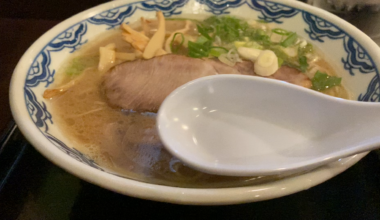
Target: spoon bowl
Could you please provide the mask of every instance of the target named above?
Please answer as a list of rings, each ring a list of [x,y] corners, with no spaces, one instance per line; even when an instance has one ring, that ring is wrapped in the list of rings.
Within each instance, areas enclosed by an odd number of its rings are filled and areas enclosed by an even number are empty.
[[[380,104],[346,100],[329,96],[312,90],[280,81],[257,77],[238,75],[217,75],[198,79],[188,83],[177,89],[166,98],[159,110],[157,120],[159,134],[167,150],[190,166],[201,171],[213,174],[234,176],[269,175],[310,169],[343,157],[378,148],[380,144]]]

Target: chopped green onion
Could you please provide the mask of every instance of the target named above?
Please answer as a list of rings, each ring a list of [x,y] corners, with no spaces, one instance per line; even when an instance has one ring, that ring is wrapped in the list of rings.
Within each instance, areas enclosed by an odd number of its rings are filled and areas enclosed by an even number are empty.
[[[297,58],[289,57],[283,50],[280,45],[274,45],[269,48],[269,49],[273,51],[279,59],[283,60],[282,66],[283,65],[284,65],[300,70],[298,71],[302,71],[297,61]]]
[[[248,43],[243,41],[235,41],[234,44],[235,47],[237,48],[241,47],[248,46]]]
[[[309,65],[307,59],[307,54],[313,52],[313,48],[311,44],[307,44],[303,47],[301,47],[302,41],[296,44],[298,40],[298,36],[295,32],[291,32],[280,28],[275,28],[271,30],[264,30],[260,28],[250,26],[246,21],[230,16],[212,16],[197,24],[199,35],[198,39],[194,42],[191,42],[186,52],[189,56],[198,57],[219,56],[224,53],[224,49],[216,49],[212,47],[216,40],[223,42],[222,45],[226,47],[226,50],[242,47],[247,47],[265,50],[273,50],[279,59],[279,65],[286,65],[297,69],[303,72],[307,71]],[[271,34],[277,34],[283,36],[283,40],[278,43],[271,41]],[[286,49],[284,52],[284,48],[293,47],[297,50],[291,57]],[[256,22],[269,23],[266,21],[260,20]]]
[[[274,28],[276,29],[272,29],[272,32],[277,34],[280,35],[286,36],[291,34],[291,32],[285,30],[280,28]]]
[[[283,59],[278,57],[278,67],[281,67],[284,62],[284,60]]]
[[[236,41],[238,41],[242,39],[245,32],[250,27],[246,21],[234,17],[228,16],[212,16],[203,21],[200,34],[201,33],[204,37],[204,33],[207,29],[208,33],[213,32],[212,36],[218,36],[221,40],[222,42],[226,43],[230,43]]]
[[[204,37],[209,40],[213,40],[212,39],[209,35],[207,30],[205,30],[207,29],[201,26],[202,25],[197,25],[198,32]]]
[[[312,83],[312,89],[319,91],[321,91],[341,84],[341,79],[340,77],[330,76],[328,74],[317,71],[315,75],[311,81]]]
[[[224,53],[228,53],[228,50],[226,48],[222,47],[211,47],[210,52],[209,50],[209,54],[215,57],[219,57],[220,55]]]
[[[172,53],[177,53],[180,48],[183,44],[184,42],[184,35],[182,33],[175,33],[171,41],[170,46]],[[180,34],[182,38],[182,39],[179,45],[173,45],[174,41],[175,41],[176,37],[179,34]]]
[[[275,53],[278,58],[283,60],[283,64],[286,64],[291,63],[290,57],[279,47],[281,46],[273,46],[268,49],[272,50]]]
[[[308,65],[306,56],[300,56],[299,59],[300,69],[302,72],[306,72],[307,69],[309,65]]]
[[[202,44],[194,42],[189,41],[188,44],[188,56],[191,57],[195,58],[208,57],[210,49],[211,43],[210,41],[207,42]]]
[[[69,76],[76,76],[81,74],[86,68],[96,65],[99,61],[99,57],[97,56],[83,56],[81,57],[76,57],[72,59],[69,63],[69,64],[65,69],[65,73]]]
[[[71,63],[71,64],[66,70],[66,74],[70,76],[73,76],[78,75],[83,71],[85,67],[80,61],[78,58],[74,58]]]
[[[298,50],[299,56],[303,56],[309,53],[312,53],[314,51],[313,46],[312,44],[308,43],[307,44],[307,45],[303,47],[299,47],[299,52]]]
[[[206,37],[202,36],[201,36],[197,38],[196,43],[201,44],[203,44],[207,42],[208,41],[209,41]]]
[[[281,46],[285,47],[285,48],[290,46],[291,45],[292,45],[297,41],[298,37],[296,33],[294,32],[290,34],[285,40],[280,43]]]
[[[254,41],[249,41],[251,42],[247,42],[245,46],[248,47],[256,49],[262,49],[260,50],[264,49],[264,47],[258,43]]]
[[[210,55],[215,57],[219,57],[222,53],[219,51],[215,49],[211,49],[209,52]]]

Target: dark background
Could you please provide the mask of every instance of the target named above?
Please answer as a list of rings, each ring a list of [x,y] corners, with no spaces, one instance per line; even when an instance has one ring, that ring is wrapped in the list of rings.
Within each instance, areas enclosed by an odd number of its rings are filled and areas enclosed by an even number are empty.
[[[83,181],[71,175],[54,165],[37,152],[25,140],[17,129],[12,130],[11,116],[8,101],[8,93],[10,78],[13,70],[19,59],[28,47],[42,34],[61,21],[79,12],[104,2],[100,0],[28,0],[0,0],[0,134],[10,134],[9,138],[5,140],[6,135],[0,136],[0,140],[6,144],[0,146],[0,219],[131,219],[156,219],[160,218],[175,219],[380,219],[380,162],[379,153],[372,152],[359,162],[345,172],[330,180],[311,189],[278,199],[254,203],[225,206],[193,206],[177,205],[143,200],[117,194]]]

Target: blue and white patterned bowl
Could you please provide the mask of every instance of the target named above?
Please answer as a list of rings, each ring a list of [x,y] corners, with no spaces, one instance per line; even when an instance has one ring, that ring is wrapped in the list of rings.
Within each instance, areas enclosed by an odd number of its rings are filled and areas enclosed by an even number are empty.
[[[321,50],[343,79],[344,84],[357,100],[376,102],[380,101],[380,80],[377,66],[380,62],[380,51],[378,47],[371,39],[351,25],[335,16],[319,9],[295,1],[229,0],[156,0],[140,1],[126,0],[107,3],[88,10],[72,17],[61,23],[49,31],[36,41],[26,52],[18,64],[14,72],[11,84],[10,95],[11,106],[14,117],[21,130],[28,140],[44,155],[54,163],[75,175],[85,180],[114,191],[124,194],[142,198],[176,203],[193,204],[224,204],[256,201],[274,198],[286,195],[312,187],[342,172],[362,158],[365,154],[358,155],[343,159],[305,174],[268,183],[244,187],[212,189],[192,189],[166,186],[144,183],[117,176],[107,172],[94,162],[75,148],[68,138],[63,136],[54,122],[54,113],[49,105],[42,97],[43,92],[54,80],[56,71],[67,57],[83,45],[97,37],[101,33],[119,26],[123,22],[132,22],[138,20],[141,16],[148,17],[155,17],[154,11],[159,10],[163,11],[165,16],[186,16],[186,14],[214,14],[219,15],[228,14],[251,19],[261,19],[297,33],[310,41]]]

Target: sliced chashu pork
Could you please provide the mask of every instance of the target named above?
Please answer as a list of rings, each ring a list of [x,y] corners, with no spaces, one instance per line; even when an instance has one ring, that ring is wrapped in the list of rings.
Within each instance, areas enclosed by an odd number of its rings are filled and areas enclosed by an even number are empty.
[[[118,65],[105,74],[103,86],[107,100],[113,106],[125,109],[132,109],[136,111],[147,111],[156,112],[163,101],[172,91],[184,84],[195,79],[206,76],[220,74],[240,74],[257,76],[253,71],[253,63],[248,61],[237,63],[233,68],[217,61],[208,59],[196,59],[178,55],[165,55],[146,60],[138,60],[131,62],[126,62]],[[308,77],[294,68],[283,66],[276,73],[269,77],[309,88],[311,87],[311,83]]]

